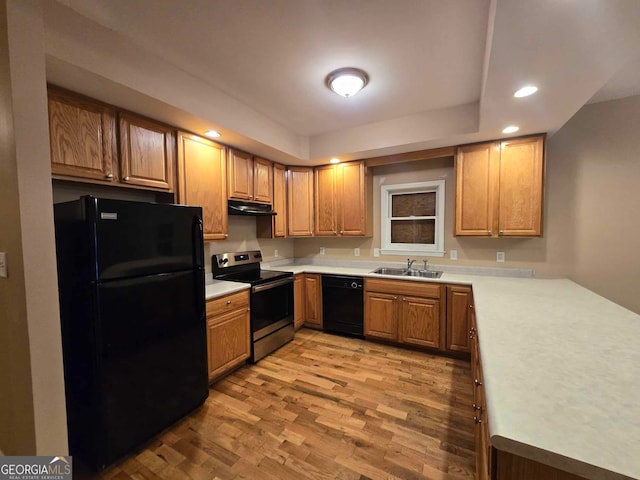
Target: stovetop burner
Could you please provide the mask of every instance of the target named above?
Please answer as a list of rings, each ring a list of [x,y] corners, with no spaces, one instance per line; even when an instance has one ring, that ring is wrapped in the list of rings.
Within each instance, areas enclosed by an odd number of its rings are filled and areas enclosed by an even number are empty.
[[[257,285],[292,276],[292,272],[287,272],[271,270],[261,270],[260,263],[262,256],[260,251],[249,251],[245,252],[216,254],[212,256],[212,273],[214,279],[231,281],[249,283],[252,285]]]

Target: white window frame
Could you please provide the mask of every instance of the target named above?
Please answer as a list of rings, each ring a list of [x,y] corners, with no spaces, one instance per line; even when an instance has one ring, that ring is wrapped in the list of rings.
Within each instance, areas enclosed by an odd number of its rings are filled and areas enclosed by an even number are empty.
[[[445,180],[430,181],[391,185],[381,185],[381,253],[387,255],[405,255],[409,254],[440,257],[444,256],[445,194]],[[436,216],[407,217],[406,219],[435,219],[434,244],[396,243],[391,243],[391,199],[394,194],[429,193],[436,192]],[[404,219],[400,217],[395,219]]]

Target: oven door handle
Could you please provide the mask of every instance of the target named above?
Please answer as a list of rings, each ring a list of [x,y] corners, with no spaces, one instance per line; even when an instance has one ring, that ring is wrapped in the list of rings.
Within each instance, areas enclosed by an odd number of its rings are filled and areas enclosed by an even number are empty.
[[[256,293],[275,288],[284,285],[288,284],[293,283],[293,277],[287,277],[287,278],[264,284],[252,287],[252,293]]]

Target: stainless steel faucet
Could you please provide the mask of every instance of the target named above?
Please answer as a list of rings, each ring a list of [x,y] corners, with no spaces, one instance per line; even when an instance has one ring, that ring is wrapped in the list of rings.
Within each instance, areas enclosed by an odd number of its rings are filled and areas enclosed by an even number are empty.
[[[428,270],[428,261],[427,259],[423,259],[423,262],[424,266],[423,270]]]
[[[407,268],[408,270],[411,269],[413,264],[416,260],[407,259]]]

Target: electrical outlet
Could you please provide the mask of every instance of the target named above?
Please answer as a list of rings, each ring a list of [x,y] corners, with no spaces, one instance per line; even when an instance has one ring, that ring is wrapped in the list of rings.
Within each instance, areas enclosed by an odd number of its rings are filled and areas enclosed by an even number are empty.
[[[499,263],[504,263],[505,261],[505,252],[502,252],[498,251],[496,257],[496,261]]]
[[[7,270],[7,265],[6,252],[0,252],[0,277],[2,278],[6,278],[8,277]]]
[[[453,260],[457,260],[458,258],[458,254],[457,250],[450,250],[450,259]]]
[[[360,248],[354,248],[354,256],[360,256]]]
[[[320,255],[325,255],[325,247],[320,247]]]
[[[274,257],[279,257],[279,253],[278,249],[275,249],[274,253]]]
[[[380,249],[378,248],[374,248],[373,251],[373,256],[375,257],[379,257],[380,255]]]

